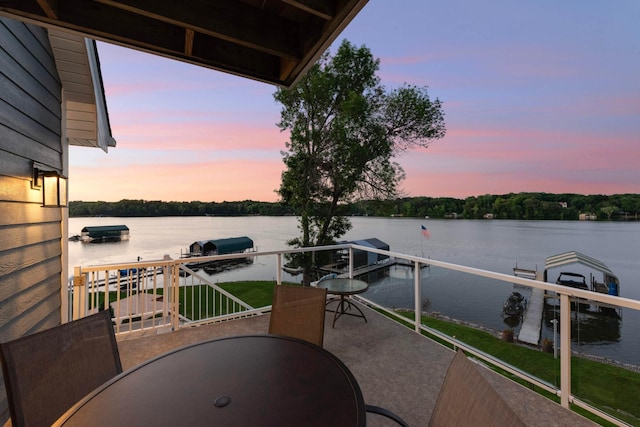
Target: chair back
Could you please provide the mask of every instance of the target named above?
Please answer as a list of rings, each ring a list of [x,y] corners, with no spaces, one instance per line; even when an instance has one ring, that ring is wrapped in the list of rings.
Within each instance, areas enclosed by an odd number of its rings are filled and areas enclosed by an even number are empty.
[[[325,310],[327,290],[322,288],[298,286],[276,285],[274,288],[272,309],[269,326],[269,333],[290,336],[311,342],[319,346],[323,345]]]
[[[459,349],[449,367],[429,423],[429,427],[448,426],[463,426],[472,425],[492,427],[515,426],[525,426],[525,424],[483,376],[476,365],[466,357]]]
[[[8,342],[0,344],[0,356],[10,412],[13,426],[49,426],[59,418],[67,410],[91,391],[122,372],[122,368],[110,314],[108,309],[90,316]]]

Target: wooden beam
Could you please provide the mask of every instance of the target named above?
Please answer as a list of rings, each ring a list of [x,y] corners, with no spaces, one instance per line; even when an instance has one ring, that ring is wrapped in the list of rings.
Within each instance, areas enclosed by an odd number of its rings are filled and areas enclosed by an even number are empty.
[[[188,29],[185,29],[185,54],[188,56],[192,56],[193,48],[194,35],[194,31],[190,29],[186,28]]]
[[[275,56],[253,50],[206,35],[199,33],[195,33],[193,47],[192,58],[201,62],[214,68],[227,70],[234,74],[241,75],[244,73],[249,77],[263,81],[280,82],[279,76],[280,70],[280,59]]]
[[[323,0],[281,0],[285,3],[311,14],[321,18],[328,21],[333,19],[335,14],[335,9],[329,4],[334,2]]]
[[[288,87],[294,85],[299,79],[314,63],[344,29],[346,26],[360,11],[364,7],[368,0],[342,0],[339,3],[333,19],[329,21],[325,21],[323,25],[319,26],[320,21],[316,21],[314,25],[306,25],[304,37],[301,41],[305,55],[292,72],[290,78],[283,83]]]
[[[284,58],[281,59],[280,74],[280,80],[283,81],[287,81],[295,67],[298,63]]]
[[[48,18],[52,19],[58,19],[57,9],[58,10],[57,0],[37,0],[38,5],[40,6]]]
[[[204,34],[274,55],[299,60],[301,55],[297,41],[300,36],[298,24],[285,19],[273,13],[255,8],[240,2],[224,1],[226,2],[194,0],[190,1],[188,8],[183,5],[172,0],[95,0],[101,3],[152,19],[178,26],[191,29],[195,32]]]

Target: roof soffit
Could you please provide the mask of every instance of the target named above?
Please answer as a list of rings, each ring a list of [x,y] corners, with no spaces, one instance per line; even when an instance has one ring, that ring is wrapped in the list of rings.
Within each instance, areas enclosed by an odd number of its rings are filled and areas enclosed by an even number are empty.
[[[0,15],[31,22],[48,27],[57,27],[76,32],[97,40],[101,40],[253,79],[287,87],[291,86],[313,64],[364,6],[368,0],[225,0],[187,0],[180,2],[170,0],[0,0]]]
[[[111,136],[108,116],[97,55],[94,42],[76,34],[53,29],[48,29],[49,39],[54,56],[59,77],[64,91],[66,125],[66,134],[70,145],[98,147],[106,152],[109,146],[115,146],[115,141]]]

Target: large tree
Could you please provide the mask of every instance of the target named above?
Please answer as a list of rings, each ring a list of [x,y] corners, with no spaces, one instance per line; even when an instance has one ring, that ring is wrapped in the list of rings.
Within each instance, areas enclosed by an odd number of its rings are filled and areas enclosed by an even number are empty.
[[[278,89],[273,97],[282,104],[280,129],[291,133],[282,155],[286,166],[278,192],[283,202],[292,207],[299,220],[301,236],[288,242],[291,246],[304,247],[332,244],[352,227],[342,211],[346,203],[361,199],[386,199],[396,197],[405,176],[403,169],[393,160],[397,154],[416,147],[427,147],[430,141],[444,137],[445,128],[441,101],[430,101],[426,88],[407,85],[388,91],[381,85],[378,75],[379,62],[365,46],[357,48],[345,40],[333,57],[327,52],[291,89]],[[310,261],[302,259],[296,262],[308,267]]]

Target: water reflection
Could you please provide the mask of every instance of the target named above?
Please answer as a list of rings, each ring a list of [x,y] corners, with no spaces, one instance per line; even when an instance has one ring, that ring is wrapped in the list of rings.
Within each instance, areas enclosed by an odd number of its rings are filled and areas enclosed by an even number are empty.
[[[580,344],[600,344],[619,343],[621,336],[621,321],[619,317],[605,314],[596,311],[588,310],[573,310],[571,314],[571,334],[572,342]],[[543,322],[544,326],[543,337],[553,341],[553,320],[557,320],[558,332],[560,329],[560,315],[558,305],[546,304],[543,316]]]
[[[503,311],[504,303],[516,293],[528,300],[530,296],[530,288],[515,286],[511,289],[496,285],[496,281],[457,272],[432,267],[421,269],[422,299],[422,311],[444,313],[451,317],[484,326],[499,331],[507,327],[517,332],[523,321],[521,316],[505,316]],[[414,269],[410,267],[395,265],[388,268],[369,273],[358,277],[370,283],[370,288],[365,297],[385,307],[414,309]],[[621,319],[616,316],[608,316],[591,307],[587,311],[583,305],[579,305],[577,310],[572,310],[571,334],[573,342],[582,345],[594,344],[598,345],[618,343],[621,338]],[[553,319],[558,321],[558,331],[560,331],[559,317],[559,306],[556,301],[550,300],[544,306],[542,330],[540,339],[553,340]]]
[[[507,316],[503,318],[503,322],[509,327],[513,329],[514,329],[520,325],[521,319],[520,317],[514,316]]]

